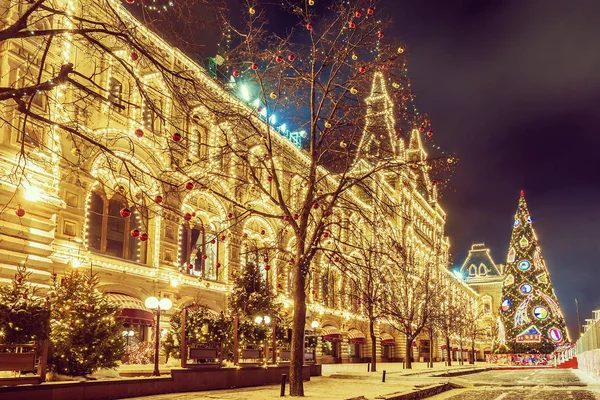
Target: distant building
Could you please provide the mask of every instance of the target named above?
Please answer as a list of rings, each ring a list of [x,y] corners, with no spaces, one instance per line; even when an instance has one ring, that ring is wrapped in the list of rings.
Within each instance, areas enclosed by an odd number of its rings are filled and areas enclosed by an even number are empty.
[[[473,244],[460,270],[461,274],[464,278],[466,283],[481,296],[481,302],[484,312],[488,313],[494,317],[498,315],[501,302],[502,288],[504,277],[502,264],[496,264],[492,259],[489,248],[486,247],[484,243]]]

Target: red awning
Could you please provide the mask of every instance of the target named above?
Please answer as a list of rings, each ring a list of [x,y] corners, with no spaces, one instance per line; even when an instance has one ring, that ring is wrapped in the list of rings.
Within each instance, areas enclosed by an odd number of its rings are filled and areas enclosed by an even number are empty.
[[[441,347],[441,350],[444,350],[448,347],[445,345],[441,345],[440,349]]]
[[[452,350],[454,351],[458,351],[459,350],[458,347],[453,347]]]
[[[321,330],[322,339],[323,341],[338,342],[342,342],[343,338],[341,332],[336,328],[330,325],[323,326]]]
[[[357,329],[350,329],[348,332],[348,339],[349,343],[356,344],[366,344],[366,335]]]
[[[388,346],[395,345],[395,341],[394,337],[391,334],[384,332],[382,333],[381,334],[381,345],[386,346]]]
[[[124,323],[137,325],[154,326],[154,314],[146,308],[142,301],[128,295],[115,293],[108,293],[111,298],[121,309],[117,314],[116,318]]]

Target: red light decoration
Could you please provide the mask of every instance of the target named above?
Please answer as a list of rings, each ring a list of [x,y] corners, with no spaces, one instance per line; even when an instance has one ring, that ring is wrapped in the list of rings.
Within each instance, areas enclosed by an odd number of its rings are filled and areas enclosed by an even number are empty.
[[[354,29],[356,26],[355,22],[354,21],[350,21],[348,24],[348,25],[350,29]]]
[[[24,209],[20,207],[15,210],[15,214],[19,217],[23,217],[26,213]]]
[[[254,69],[255,71],[258,70],[258,65],[255,63],[253,63],[251,67],[253,71]]]
[[[235,70],[232,72],[232,75],[235,77],[239,77],[240,74],[239,71]]]
[[[193,182],[187,182],[185,186],[185,187],[187,190],[191,190],[195,187],[194,186]]]
[[[192,216],[190,213],[185,213],[184,216],[183,216],[186,221],[187,221],[191,220]]]
[[[132,229],[130,233],[132,237],[139,237],[140,233],[141,232],[137,229]]]
[[[164,198],[160,195],[156,195],[154,199],[156,203],[160,204],[161,202],[162,204],[163,199]]]
[[[135,52],[131,52],[130,55],[130,60],[135,62],[136,61],[139,59],[139,55]]]
[[[131,210],[127,208],[122,208],[120,211],[120,213],[121,217],[126,218],[130,217],[131,213]]]
[[[367,14],[369,15],[373,15],[374,13],[374,9],[372,8],[368,8],[367,10]]]
[[[149,235],[145,232],[140,234],[139,239],[141,241],[147,241],[149,239]]]
[[[281,55],[277,55],[275,58],[275,59],[277,63],[281,63],[283,61],[283,57]]]
[[[292,54],[291,53],[288,57],[288,59],[291,63],[292,62],[295,60],[295,56]]]
[[[308,23],[307,25],[306,23],[306,29],[309,30],[309,31],[313,29],[313,28],[312,24]]]
[[[140,138],[144,136],[144,134],[143,130],[138,128],[134,132],[135,136],[139,137]]]
[[[181,134],[176,132],[172,136],[172,140],[176,142],[179,142],[180,141],[182,137]]]

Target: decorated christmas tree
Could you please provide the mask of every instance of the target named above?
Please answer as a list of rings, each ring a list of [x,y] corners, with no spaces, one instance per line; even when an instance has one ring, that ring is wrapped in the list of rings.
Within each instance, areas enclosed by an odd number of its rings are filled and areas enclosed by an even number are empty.
[[[23,344],[36,341],[41,341],[47,339],[49,328],[49,307],[45,298],[37,296],[35,287],[29,285],[28,280],[30,275],[25,266],[19,266],[14,279],[11,283],[0,287],[0,344]]]
[[[83,376],[91,374],[101,368],[112,368],[116,367],[124,352],[124,346],[121,331],[121,324],[114,319],[119,308],[110,299],[108,295],[100,292],[97,288],[98,278],[77,272],[73,272],[61,278],[53,275],[52,287],[49,293],[51,301],[51,325],[49,365],[51,370],[61,374],[73,376]]]
[[[513,228],[505,270],[505,278],[502,291],[501,316],[499,329],[500,335],[499,339],[505,350],[514,353],[550,353],[559,345],[569,342],[568,334],[563,316],[535,233],[525,199],[523,190],[521,193],[518,208],[513,221]]]

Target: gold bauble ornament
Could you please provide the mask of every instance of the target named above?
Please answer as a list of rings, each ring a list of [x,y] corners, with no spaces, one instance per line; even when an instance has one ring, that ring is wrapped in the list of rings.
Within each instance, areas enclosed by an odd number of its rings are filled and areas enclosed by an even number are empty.
[[[327,129],[331,128],[331,125],[327,120],[324,125],[325,125],[325,128],[329,128]]]
[[[250,15],[254,15],[256,12],[256,10],[252,7],[249,8],[249,13]]]
[[[270,94],[270,98],[272,99],[276,99],[277,98],[277,94],[275,92],[271,92]]]
[[[402,47],[399,47],[397,51],[398,51],[399,54],[401,54],[406,50]]]
[[[311,7],[312,6],[315,4],[315,1],[313,0],[309,0],[308,3]]]
[[[358,90],[357,89],[353,87],[353,88],[350,89],[350,93],[353,94],[357,94]]]
[[[355,54],[352,54],[352,60],[357,60],[358,58],[359,57]]]
[[[346,147],[347,149],[347,143],[345,141],[341,141],[340,143],[340,147],[345,149]]]
[[[399,88],[401,86],[397,83],[395,82],[391,85],[395,88]]]

